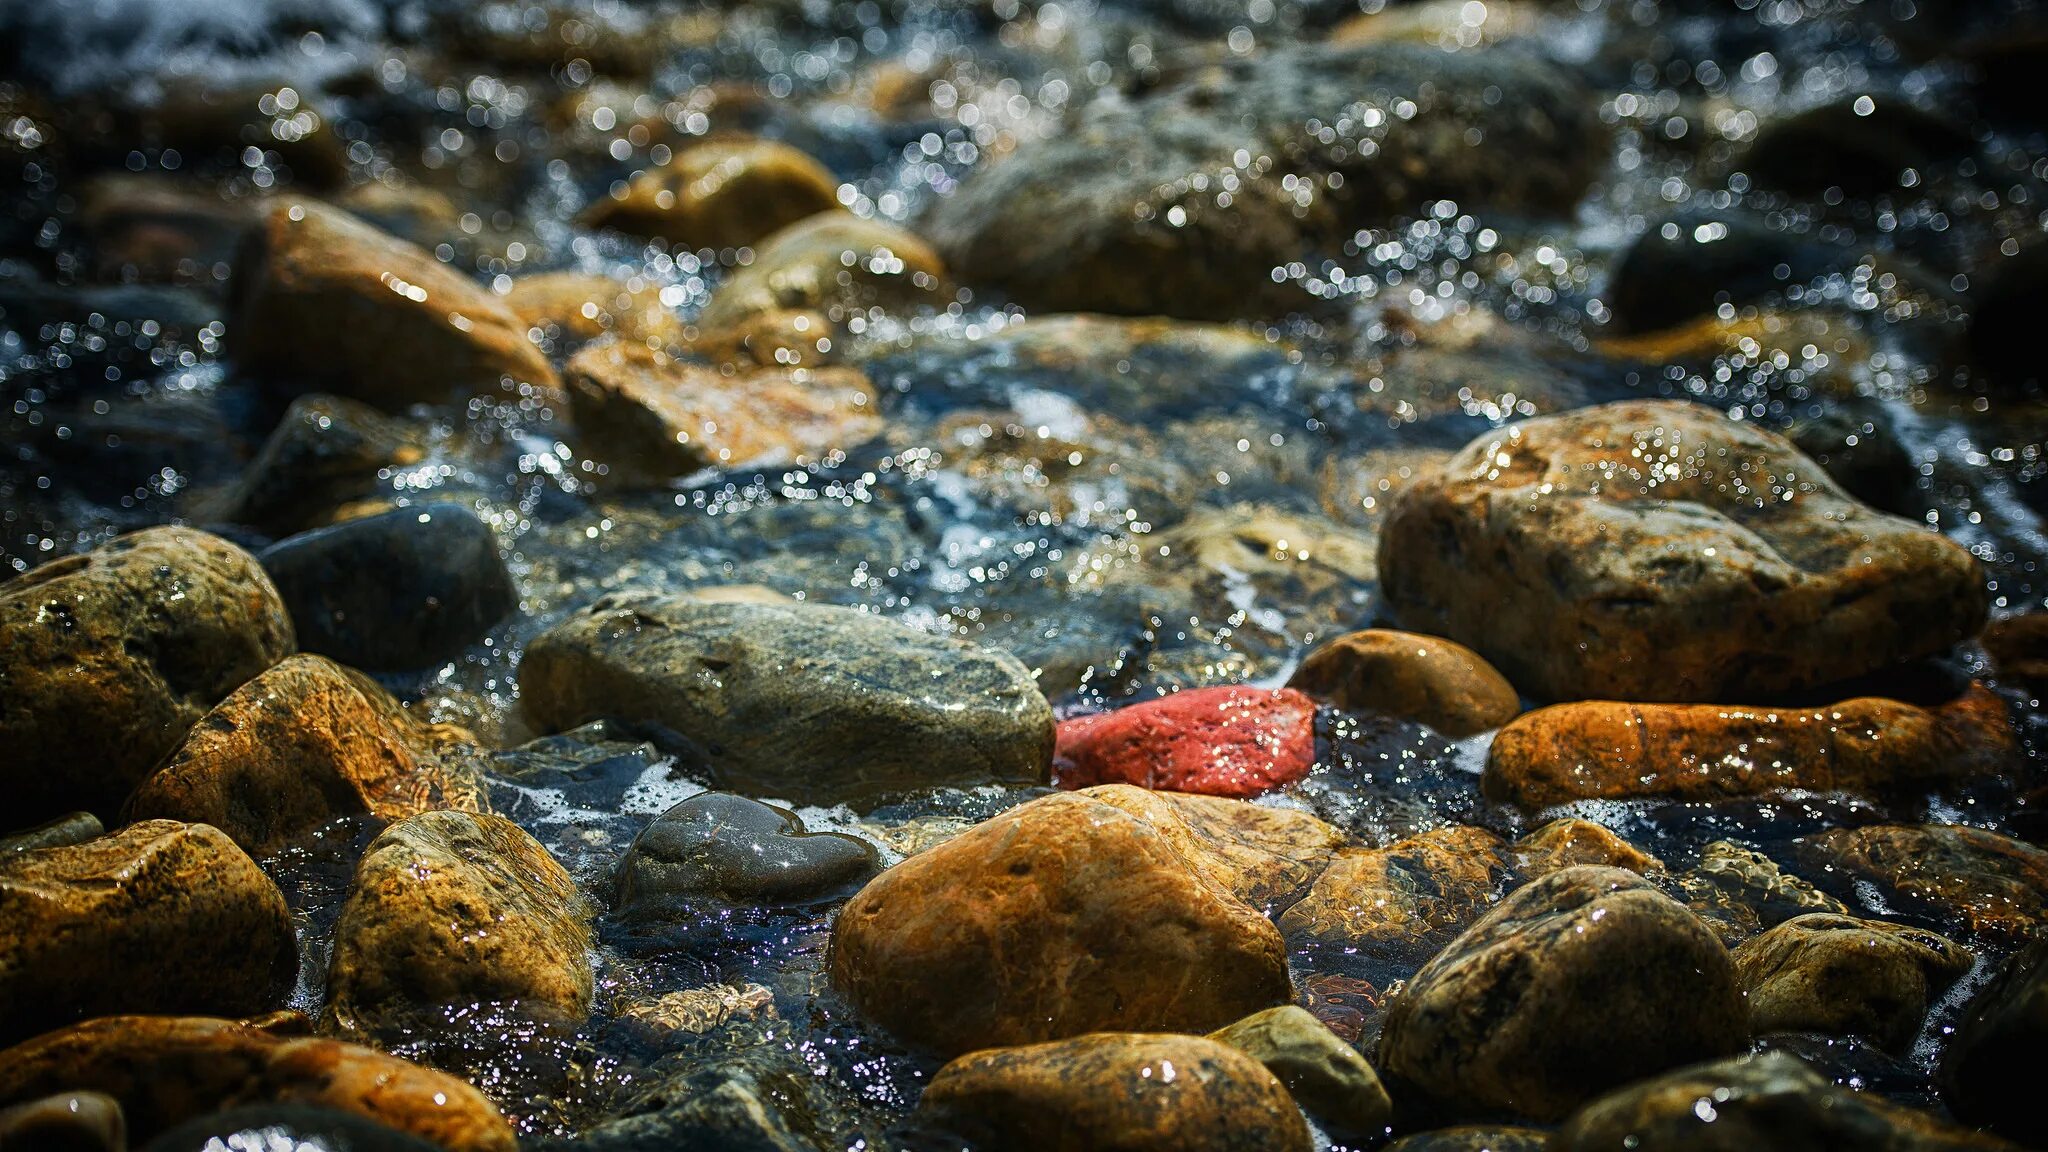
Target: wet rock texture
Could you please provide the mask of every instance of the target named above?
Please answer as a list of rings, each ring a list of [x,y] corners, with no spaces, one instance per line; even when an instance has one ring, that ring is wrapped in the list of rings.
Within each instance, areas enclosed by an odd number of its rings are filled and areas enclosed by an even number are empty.
[[[735,138],[705,141],[686,148],[666,164],[635,176],[619,198],[600,200],[584,213],[585,224],[670,240],[690,249],[739,248],[813,215],[837,209],[838,182],[819,162],[794,147],[775,141]]]
[[[1961,923],[1974,933],[2015,941],[2039,934],[2048,902],[2048,851],[1997,833],[1963,826],[1879,826],[1831,829],[1801,839],[1800,856],[1814,866],[1877,882],[1907,905]]]
[[[1923,528],[1861,506],[1783,438],[1684,402],[1631,401],[1530,420],[1474,441],[1437,472],[1402,492],[1379,539],[1384,594],[1404,624],[1467,642],[1529,693],[1551,699],[1718,701],[1802,689],[1879,670],[1945,649],[1981,626],[1987,604],[1976,562],[1964,548]]]
[[[1052,748],[1052,711],[1016,659],[960,641],[927,635],[872,615],[829,606],[708,603],[664,597],[601,601],[533,641],[520,672],[524,706],[539,725],[559,731],[596,718],[612,717],[660,725],[728,787],[809,803],[831,802],[883,792],[944,784],[1033,783],[1044,780]]]
[[[125,816],[139,820],[166,818],[213,825],[254,856],[267,856],[314,829],[342,816],[373,815],[388,822],[438,808],[474,808],[483,802],[483,785],[464,753],[469,737],[459,730],[419,723],[375,681],[320,656],[293,655],[247,683],[202,718],[128,801]]]
[[[2048,942],[2035,942],[2010,959],[1993,979],[1967,1006],[1939,1071],[1945,1100],[1960,1119],[1971,1124],[1986,1125],[2005,1136],[2032,1147],[2048,1142],[2048,1122],[2031,1093],[2038,1082],[2033,1070],[2048,1039]]]
[[[579,1021],[588,1013],[592,992],[590,910],[569,874],[528,834],[503,817],[442,810],[411,817],[388,828],[367,849],[336,928],[323,1027],[342,1036],[370,1036],[399,1027],[439,1006],[503,1003],[527,1018]]]
[[[1584,865],[1561,870],[1515,890],[1416,973],[1388,1007],[1380,1051],[1382,1068],[1451,1112],[1505,1112],[1556,1121],[1586,1099],[1652,1071],[1734,1051],[1747,1036],[1744,1010],[1732,963],[1719,941],[1693,915],[1632,872]]]
[[[1695,866],[1671,877],[1674,891],[1731,946],[1764,929],[1810,913],[1849,915],[1846,905],[1763,854],[1732,841],[1720,840],[1705,845]]]
[[[1646,876],[1664,871],[1663,863],[1598,823],[1578,818],[1562,818],[1544,824],[1513,843],[1511,853],[1516,869],[1524,878],[1532,880],[1567,867],[1586,865],[1618,867]]]
[[[1360,1053],[1302,1007],[1290,1004],[1257,1013],[1209,1035],[1211,1039],[1239,1050],[1259,1061],[1280,1080],[1298,1105],[1336,1141],[1348,1143],[1368,1142],[1382,1135],[1393,1115],[1393,1104],[1374,1070]]]
[[[942,1068],[926,1088],[919,1106],[922,1119],[991,1152],[1011,1150],[1162,1152],[1169,1149],[1304,1152],[1312,1146],[1306,1126],[1283,1085],[1253,1058],[1213,1040],[1192,1036],[1105,1033],[1035,1045],[991,1049],[961,1057]]]
[[[408,426],[357,400],[315,393],[295,398],[238,483],[212,512],[220,519],[283,536],[325,524],[346,506],[373,495],[380,470],[416,464],[424,458],[424,448]]]
[[[1836,1087],[1793,1056],[1771,1052],[1682,1069],[1606,1095],[1578,1112],[1552,1138],[1548,1147],[1566,1152],[1591,1152],[1625,1148],[1673,1149],[1679,1152],[1787,1152],[1819,1148],[1879,1148],[1901,1152],[1937,1152],[2008,1149],[2015,1146],[1889,1103],[1877,1094]]]
[[[205,825],[150,819],[82,844],[34,849],[0,856],[0,1042],[13,1041],[87,1016],[128,1012],[252,1014],[274,1006],[288,989],[299,964],[292,921],[278,887],[221,831]]]
[[[1290,982],[1280,935],[1266,918],[1214,877],[1218,864],[1203,859],[1184,831],[1176,837],[1086,791],[1042,798],[1011,810],[884,872],[847,903],[834,926],[829,967],[834,985],[863,1015],[910,1044],[947,1056],[990,1045],[1026,1044],[1106,1030],[1212,1030],[1289,999]]]
[[[110,817],[132,789],[206,711],[245,681],[293,651],[293,625],[274,587],[249,554],[219,537],[183,528],[153,528],[118,538],[92,552],[52,562],[0,586],[0,744],[6,747],[6,781],[18,821],[28,822],[80,807]]]
[[[1064,133],[988,166],[933,209],[924,226],[951,268],[975,282],[995,285],[1032,311],[1086,311],[1212,319],[1299,308],[1303,294],[1268,279],[1266,270],[1347,238],[1354,230],[1438,196],[1505,209],[1552,209],[1574,202],[1591,177],[1590,160],[1602,148],[1593,99],[1571,73],[1531,56],[1494,52],[1485,60],[1406,45],[1306,46],[1201,66],[1138,101],[1092,105]],[[1479,95],[1488,84],[1501,95],[1496,103]],[[1396,114],[1405,100],[1413,115]]]
[[[389,511],[291,537],[265,550],[259,558],[291,611],[302,649],[376,671],[416,670],[455,658],[517,607],[518,597],[490,526],[463,504],[435,503]]]
[[[1520,700],[1513,686],[1477,654],[1463,645],[1429,636],[1386,629],[1373,629],[1343,635],[1313,650],[1289,679],[1289,686],[1341,709],[1385,714],[1422,723],[1455,740],[1500,727],[1520,713]]]
[[[1732,952],[1738,980],[1748,1001],[1752,1032],[1810,1032],[1867,1036],[1895,1053],[1908,1047],[1917,1033],[1932,997],[1970,970],[1972,953],[1936,933],[1878,921],[1820,913],[1795,917],[1747,941]]]
[[[245,370],[292,386],[337,393],[391,410],[480,394],[510,396],[552,393],[558,382],[552,366],[527,336],[527,327],[498,298],[427,253],[344,212],[308,199],[274,206],[239,255],[233,288],[235,357]]]
[[[1813,708],[1635,704],[1599,700],[1557,705],[1519,717],[1497,735],[1490,748],[1483,786],[1490,797],[1533,811],[1580,800],[1654,797],[1686,801],[1800,791],[1887,795],[1991,776],[2017,765],[2020,751],[2003,699],[1974,683],[1960,697],[1928,708],[1880,697],[1861,697]]]
[[[338,1109],[421,1138],[448,1152],[515,1152],[518,1144],[511,1128],[484,1095],[459,1078],[425,1069],[367,1048],[326,1039],[283,1036],[228,1019],[184,1016],[113,1016],[90,1021],[0,1051],[0,1106],[35,1099],[57,1091],[87,1089],[119,1101],[131,1139],[139,1143],[191,1118],[242,1105],[285,1104]]]
[[[1054,762],[1060,785],[1071,788],[1113,783],[1245,799],[1296,781],[1308,773],[1315,759],[1315,702],[1299,691],[1227,686],[1186,691],[1109,712],[1071,719],[1059,725]]]
[[[1351,849],[1339,852],[1302,899],[1279,917],[1278,925],[1288,936],[1378,957],[1422,959],[1430,949],[1470,923],[1489,907],[1506,872],[1505,847],[1496,835],[1479,828],[1456,826],[1427,832],[1378,849]]]
[[[786,809],[730,794],[704,792],[667,810],[636,838],[618,870],[616,905],[628,914],[646,915],[687,910],[692,902],[707,899],[747,904],[801,903],[846,894],[878,870],[877,852],[862,839],[842,834],[806,832],[800,818]]]

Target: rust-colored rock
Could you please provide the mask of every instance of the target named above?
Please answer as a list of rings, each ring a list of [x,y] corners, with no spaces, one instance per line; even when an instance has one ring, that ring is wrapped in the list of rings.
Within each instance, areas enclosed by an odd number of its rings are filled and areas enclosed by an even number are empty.
[[[1306,777],[1315,761],[1315,701],[1293,689],[1268,690],[1243,686],[1221,686],[1188,690],[1103,713],[1074,718],[1059,724],[1053,763],[1059,785],[1070,788],[1117,783],[1162,790],[1247,799]]]
[[[1532,880],[1567,867],[1586,865],[1619,867],[1643,875],[1661,873],[1665,867],[1657,858],[1643,851],[1600,824],[1579,818],[1564,818],[1551,821],[1525,835],[1513,844],[1511,853],[1517,869],[1525,879]]]
[[[1554,706],[1524,715],[1500,731],[1492,745],[1482,785],[1488,797],[1532,811],[1585,799],[1654,798],[1692,800],[1761,795],[1789,790],[1838,791],[1877,795],[1988,775],[2007,769],[2018,757],[2018,744],[2001,699],[1975,683],[1955,699],[1930,708],[1881,697],[1860,697],[1813,709],[1588,701]]]
[[[293,624],[274,586],[252,556],[232,543],[203,532],[166,526],[122,536],[94,551],[45,564],[0,586],[0,775],[13,823],[28,823],[79,808],[108,818],[205,712],[245,681],[294,650]]]
[[[675,154],[667,163],[637,174],[617,196],[598,200],[582,213],[583,224],[663,239],[690,249],[740,248],[815,214],[838,210],[838,181],[822,164],[800,150],[780,142],[746,137],[702,141]]]
[[[1461,644],[1431,636],[1385,629],[1371,629],[1342,635],[1312,650],[1289,680],[1289,686],[1342,709],[1377,713],[1420,722],[1455,740],[1502,726],[1520,712],[1520,698],[1511,684],[1475,652]]]
[[[188,1118],[246,1104],[288,1103],[339,1109],[424,1138],[451,1152],[517,1152],[515,1132],[481,1093],[462,1080],[359,1046],[325,1039],[283,1036],[228,1019],[168,1016],[116,1016],[92,1020],[0,1050],[0,1107],[62,1091],[88,1090],[103,1093],[120,1102],[131,1139],[139,1144]]]
[[[847,903],[834,926],[829,967],[834,985],[864,1017],[913,1045],[948,1056],[992,1045],[1026,1044],[1111,1029],[1208,1031],[1289,999],[1291,988],[1282,940],[1270,921],[1213,877],[1214,862],[1190,858],[1188,841],[1086,791],[1048,796],[1009,810],[884,872]]]
[[[1381,587],[1404,625],[1469,643],[1523,690],[1548,699],[1719,701],[1816,687],[1936,653],[1976,632],[1988,606],[1982,573],[1967,549],[1916,524],[1874,511],[1857,502],[1787,440],[1707,408],[1676,401],[1627,401],[1529,420],[1481,437],[1397,497],[1380,537]]]
[[[1271,1072],[1246,1054],[1212,1039],[1183,1035],[1101,1033],[1041,1044],[978,1051],[950,1062],[935,1075],[919,1100],[918,1119],[987,1152],[1302,1152],[1312,1147],[1309,1131],[1289,1094]]]
[[[1208,876],[1218,886],[1264,912],[1282,906],[1323,871],[1335,853],[1349,841],[1341,830],[1305,812],[1204,795],[1161,792],[1114,784],[1087,790],[1088,796],[1136,816],[1173,841],[1190,864]]]
[[[476,808],[485,802],[481,781],[461,757],[460,749],[473,741],[462,730],[419,723],[371,678],[319,656],[299,655],[288,658],[241,687],[198,722],[161,768],[130,797],[127,814],[130,819],[167,818],[214,825],[254,856],[269,856],[297,837],[341,816],[369,814],[389,822],[435,808]]]
[[[1389,1003],[1380,1050],[1382,1072],[1404,1080],[1443,1110],[1463,1116],[1507,1112],[1542,1120],[1558,1120],[1588,1098],[1656,1071],[1735,1051],[1748,1036],[1743,1004],[1726,949],[1696,917],[1634,873],[1621,869],[1583,866],[1560,870],[1512,892],[1420,970]]]
[[[657,285],[636,278],[626,283],[605,276],[558,270],[514,279],[504,304],[529,328],[553,328],[559,335],[578,342],[613,335],[627,342],[663,347],[685,343],[685,328],[676,311],[662,303]]]
[[[565,368],[579,444],[630,482],[662,480],[704,469],[816,460],[834,450],[855,447],[882,429],[875,392],[863,374],[848,368],[765,369],[741,375],[677,359],[641,344],[606,342],[583,349]]]
[[[2048,682],[2048,612],[2035,612],[1995,620],[1984,631],[1981,641],[1992,662],[1995,673],[2003,679],[2035,684]]]
[[[1378,849],[1351,849],[1339,854],[1303,897],[1277,920],[1286,935],[1381,958],[1419,960],[1488,909],[1506,871],[1506,849],[1498,837],[1478,827],[1454,826],[1426,832]]]
[[[395,823],[371,844],[357,870],[354,887],[336,926],[323,1029],[345,1036],[374,1036],[439,1007],[497,1002],[534,1019],[579,1021],[588,1013],[592,989],[590,911],[569,874],[528,833],[499,816],[439,810]]]
[[[2042,935],[2048,903],[2048,851],[1994,832],[1963,826],[1914,826],[1884,825],[1850,829],[1830,829],[1799,840],[1801,859],[1815,867],[1833,869],[1878,882],[1902,900],[1966,925],[1970,931],[2011,941]]]
[[[1864,1036],[1895,1053],[1904,1053],[1917,1034],[1932,997],[1970,970],[1972,953],[1939,934],[1907,926],[1817,912],[1793,918],[1745,942],[1732,953],[1738,980],[1748,1001],[1750,1026],[1753,1033],[1804,1032]]]
[[[527,335],[527,326],[498,297],[415,246],[388,235],[342,211],[314,201],[290,200],[273,207],[239,257],[233,289],[232,351],[243,370],[289,384],[295,390],[325,390],[399,411],[415,403],[458,401],[477,394],[549,397],[557,385],[554,370]]]
[[[12,1041],[92,1015],[125,1012],[187,1012],[254,1013],[273,1006],[290,987],[298,962],[293,925],[283,897],[273,882],[225,834],[210,826],[152,819],[82,844],[29,850],[0,857],[0,1042]]]

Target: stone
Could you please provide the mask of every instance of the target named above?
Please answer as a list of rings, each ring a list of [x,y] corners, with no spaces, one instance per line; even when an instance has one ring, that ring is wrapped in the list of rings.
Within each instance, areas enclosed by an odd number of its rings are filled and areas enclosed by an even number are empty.
[[[84,844],[37,849],[0,856],[0,1044],[94,1015],[134,1012],[254,1013],[273,1007],[289,989],[299,964],[292,920],[277,885],[221,831],[207,825],[148,819]]]
[[[1348,849],[1339,853],[1302,899],[1279,916],[1278,927],[1289,937],[1388,963],[1418,963],[1490,907],[1507,871],[1506,849],[1498,837],[1483,829],[1459,825],[1437,829],[1376,849]]]
[[[1880,510],[1910,517],[1921,513],[1919,462],[1901,440],[1891,420],[1880,406],[1857,404],[1843,399],[1820,411],[1794,420],[1786,429],[1786,437],[1821,466],[1853,496]]]
[[[1664,871],[1663,863],[1598,823],[1580,818],[1562,818],[1545,823],[1513,843],[1511,853],[1516,869],[1525,879],[1532,880],[1567,867],[1582,865],[1595,865],[1623,868],[1641,875],[1653,875]]]
[[[1474,1126],[1468,1125],[1445,1128],[1409,1135],[1386,1146],[1384,1152],[1545,1152],[1550,1133],[1546,1130],[1504,1126]]]
[[[814,903],[848,895],[880,869],[877,853],[866,841],[844,834],[806,832],[802,820],[790,810],[728,793],[705,792],[684,800],[657,817],[635,840],[618,869],[614,909],[633,917],[687,915],[690,906],[707,900],[752,905]]]
[[[1500,727],[1520,713],[1520,700],[1512,685],[1473,651],[1460,644],[1428,636],[1385,629],[1371,629],[1343,635],[1313,649],[1289,679],[1289,686],[1340,709],[1377,713],[1420,722],[1455,740]]]
[[[873,386],[857,369],[835,367],[757,370],[741,374],[678,359],[640,343],[606,342],[586,347],[565,366],[578,445],[629,485],[658,483],[708,468],[737,468],[779,463],[808,463],[863,444],[884,428]]]
[[[357,868],[353,887],[336,923],[323,1030],[346,1037],[371,1036],[399,1028],[423,1012],[450,1005],[501,1003],[528,1019],[581,1022],[589,1011],[592,989],[590,909],[569,874],[528,834],[500,816],[438,810],[399,821],[373,840]]]
[[[601,717],[658,725],[724,788],[807,803],[836,803],[885,792],[945,785],[1032,784],[1044,781],[1054,741],[1051,709],[1016,659],[959,640],[929,635],[854,609],[809,604],[707,603],[681,598],[619,596],[600,600],[532,641],[520,670],[522,705],[542,731],[562,731]]]
[[[754,244],[770,234],[813,215],[838,209],[838,181],[820,162],[786,143],[755,138],[708,139],[677,151],[667,163],[639,173],[612,196],[596,200],[581,216],[582,224],[666,240],[683,249],[735,249]]]
[[[1797,842],[1801,859],[1814,867],[1876,882],[1904,903],[1965,926],[1970,932],[1998,939],[2019,940],[2042,934],[2044,907],[2048,907],[2048,851],[1995,832],[1963,826],[1876,825],[1857,828],[1835,828],[1803,837]]]
[[[1013,808],[882,873],[843,907],[833,929],[829,966],[833,986],[865,1019],[914,1046],[947,1058],[980,1047],[1026,1044],[1112,1029],[1209,1031],[1290,999],[1290,983],[1281,936],[1267,919],[1220,882],[1190,843],[1087,791],[1052,795]]]
[[[224,539],[189,529],[166,526],[119,537],[94,551],[51,562],[0,585],[0,747],[7,748],[5,782],[13,819],[36,820],[79,808],[107,818],[204,713],[241,684],[294,650],[293,624],[277,592],[252,556]]]
[[[340,508],[372,496],[384,471],[409,466],[424,460],[423,445],[404,424],[361,402],[317,393],[296,397],[233,489],[211,511],[212,517],[282,537],[330,522]]]
[[[1547,1147],[1555,1152],[1608,1152],[1613,1149],[1636,1148],[1691,1152],[1807,1152],[1812,1149],[1884,1149],[1888,1152],[1956,1152],[2005,1149],[2014,1147],[1889,1102],[1877,1093],[1837,1087],[1791,1054],[1766,1053],[1701,1064],[1629,1085],[1589,1103],[1553,1135]]]
[[[560,270],[515,278],[504,302],[528,328],[550,328],[562,338],[588,342],[610,334],[626,342],[661,348],[685,344],[687,331],[675,311],[662,303],[657,286],[636,277],[626,283],[604,276]]]
[[[1588,1098],[1656,1071],[1734,1052],[1747,1038],[1744,1008],[1728,953],[1704,924],[1640,876],[1621,869],[1583,866],[1557,871],[1513,891],[1431,960],[1390,1000],[1382,1035],[1379,1066],[1449,1114],[1510,1113],[1555,1122]]]
[[[1849,196],[1869,196],[1900,188],[1902,175],[1909,169],[1923,170],[1975,152],[1968,127],[1915,107],[1904,98],[1880,97],[1872,101],[1867,94],[1825,104],[1764,125],[1736,164],[1761,188],[1817,197],[1833,186]]]
[[[1696,866],[1670,878],[1675,893],[1731,947],[1760,930],[1806,914],[1849,915],[1847,906],[1756,850],[1722,839],[1705,845]]]
[[[940,1069],[925,1089],[918,1106],[918,1119],[987,1152],[1082,1152],[1099,1148],[1135,1152],[1258,1150],[1262,1152],[1306,1152],[1312,1145],[1308,1129],[1280,1081],[1248,1055],[1213,1040],[1193,1036],[1104,1033],[1025,1046],[995,1048],[962,1056]]]
[[[2037,942],[2026,947],[1999,968],[1996,975],[1965,1007],[1937,1071],[1944,1100],[1958,1117],[1969,1124],[1986,1126],[2011,1139],[2035,1148],[2048,1143],[2048,1120],[2033,1095],[2041,1053],[2048,1048],[2048,942]]]
[[[190,283],[212,287],[218,269],[223,273],[256,213],[252,201],[228,199],[210,189],[122,171],[93,177],[82,189],[77,222],[89,240],[99,278],[126,283]]]
[[[1210,1039],[1240,1050],[1265,1066],[1283,1084],[1302,1110],[1338,1144],[1366,1144],[1383,1137],[1393,1116],[1393,1103],[1375,1071],[1362,1055],[1310,1013],[1297,1005],[1286,1005],[1257,1013],[1209,1035]]]
[[[161,1134],[140,1152],[237,1152],[241,1149],[280,1149],[349,1152],[436,1152],[437,1144],[352,1113],[337,1109],[294,1104],[272,1104],[237,1108],[211,1115],[194,1118]]]
[[[1855,253],[1803,235],[1792,225],[1778,227],[1745,211],[1686,212],[1651,226],[1636,239],[1614,267],[1604,297],[1613,317],[1606,331],[1616,335],[1634,335],[1671,329],[1716,312],[1723,303],[1738,307],[1782,297],[1793,284],[1803,288],[1816,277],[1854,265]]]
[[[39,1152],[127,1152],[126,1127],[119,1102],[99,1092],[65,1092],[0,1110],[0,1147],[17,1148]]]
[[[1153,791],[1125,785],[1106,785],[1085,790],[1090,797],[1136,816],[1179,844],[1184,856],[1218,886],[1270,915],[1293,900],[1350,841],[1344,832],[1307,812],[1203,795]]]
[[[801,311],[820,313],[834,325],[876,306],[894,310],[924,307],[943,308],[951,299],[945,264],[924,240],[882,221],[835,211],[816,214],[764,237],[756,247],[753,263],[737,269],[715,292],[697,319],[706,332],[734,329],[750,317],[776,312]]]
[[[1466,208],[1534,215],[1566,214],[1589,183],[1605,150],[1594,99],[1572,71],[1513,49],[1455,53],[1406,44],[1308,45],[1196,64],[1138,98],[1090,104],[1058,135],[1031,142],[968,176],[956,193],[934,204],[923,225],[952,270],[970,282],[995,288],[1031,312],[1097,312],[1207,319],[1277,316],[1315,303],[1298,284],[1275,282],[1268,270],[1338,247],[1356,232],[1445,197]]]
[[[668,1149],[716,1149],[734,1152],[811,1152],[823,1148],[860,1148],[864,1144],[811,1069],[793,1056],[769,1049],[723,1059],[663,1080],[625,1105],[622,1114],[583,1131],[573,1139],[538,1142],[530,1152],[657,1152]]]
[[[1975,683],[1953,700],[1929,708],[1881,697],[1860,697],[1818,707],[1736,707],[1706,704],[1639,704],[1616,701],[1586,701],[1555,705],[1526,714],[1500,730],[1491,746],[1481,786],[1488,797],[1532,812],[1581,800],[1654,798],[1683,801],[1778,794],[1788,791],[1845,792],[1874,797],[1924,791],[1945,783],[1984,778],[2009,770],[2019,759],[2019,746],[2002,699]]]
[[[1732,952],[1738,980],[1747,999],[1751,1032],[1811,1032],[1868,1037],[1890,1052],[1904,1053],[1912,1044],[1933,997],[1968,971],[1974,959],[1970,951],[1935,933],[1887,922],[1814,912],[1790,919],[1743,943]]]
[[[518,596],[490,525],[465,505],[443,502],[400,508],[292,536],[263,551],[259,558],[293,614],[301,648],[353,666],[379,671],[410,671],[452,660],[518,607]]]
[[[329,391],[395,411],[420,403],[458,402],[476,394],[530,400],[550,398],[558,383],[551,365],[527,336],[527,328],[498,297],[415,246],[381,232],[346,213],[315,201],[293,200],[275,205],[242,249],[232,286],[231,352],[242,370],[304,390]]]
[[[618,1011],[617,1018],[632,1025],[659,1043],[682,1035],[706,1035],[732,1022],[777,1018],[772,990],[758,984],[748,983],[742,986],[719,984],[679,990],[625,1006]]]
[[[475,809],[484,802],[482,782],[461,753],[474,740],[459,729],[424,724],[410,716],[394,697],[365,675],[316,655],[291,656],[241,687],[199,721],[159,769],[130,796],[124,815],[135,820],[173,819],[219,827],[250,855],[267,858],[298,838],[340,817],[370,815],[387,822],[444,806]]]
[[[1403,625],[1469,643],[1523,690],[1551,700],[1718,701],[1807,689],[1937,653],[1978,630],[1987,608],[1982,573],[1967,549],[1918,525],[1862,507],[1786,440],[1710,409],[1679,401],[1624,401],[1521,422],[1472,441],[1442,468],[1405,488],[1388,514],[1378,542],[1383,593]]]
[[[1258,689],[1245,686],[1220,686],[1183,691],[1108,712],[1068,719],[1059,725],[1054,756],[1055,775],[1061,787],[1078,788],[1111,783],[1243,799],[1280,788],[1307,775],[1315,760],[1315,702],[1299,691]]]
[[[515,1133],[484,1095],[464,1081],[363,1047],[322,1038],[280,1035],[229,1019],[171,1016],[115,1016],[91,1020],[0,1051],[0,1107],[62,1091],[93,1091],[120,1102],[131,1140],[140,1144],[192,1118],[246,1105],[277,1104],[338,1109],[421,1138],[447,1152],[517,1152]]]
[[[2048,683],[2048,612],[2037,612],[2002,618],[1992,622],[1984,631],[1981,641],[1992,662],[1994,673],[2002,679],[2029,685]]]
[[[73,812],[33,827],[12,832],[0,837],[0,856],[36,849],[71,846],[87,842],[103,835],[105,830],[100,820],[90,812]]]

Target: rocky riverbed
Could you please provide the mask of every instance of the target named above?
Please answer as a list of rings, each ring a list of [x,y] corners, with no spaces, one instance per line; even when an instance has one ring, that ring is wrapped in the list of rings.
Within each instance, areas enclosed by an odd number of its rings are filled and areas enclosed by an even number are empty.
[[[1987,1150],[2048,1146],[2033,1084],[2048,1048],[2048,793],[2039,693],[2048,680],[2047,406],[2032,331],[2048,284],[2048,123],[2033,96],[2048,20],[2031,5],[1831,0],[123,0],[78,4],[0,3],[0,1148],[102,1152],[855,1150]]]

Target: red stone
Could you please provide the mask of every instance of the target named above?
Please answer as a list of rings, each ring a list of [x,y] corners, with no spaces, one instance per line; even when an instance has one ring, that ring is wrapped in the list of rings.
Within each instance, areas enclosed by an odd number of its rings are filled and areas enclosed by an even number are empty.
[[[1314,700],[1295,689],[1265,690],[1240,685],[1191,690],[1109,712],[1066,720],[1058,726],[1054,770],[1059,787],[1071,789],[1118,782],[1158,790],[1248,798],[1303,778],[1314,764]]]

